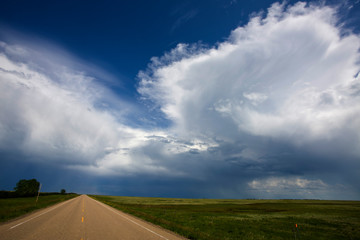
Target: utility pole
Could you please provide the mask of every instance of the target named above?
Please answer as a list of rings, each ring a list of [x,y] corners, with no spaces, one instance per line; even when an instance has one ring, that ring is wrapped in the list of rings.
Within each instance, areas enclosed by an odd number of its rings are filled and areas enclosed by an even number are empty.
[[[36,200],[36,202],[35,207],[37,205],[38,199],[40,192],[42,184],[40,182],[40,184],[37,197]]]

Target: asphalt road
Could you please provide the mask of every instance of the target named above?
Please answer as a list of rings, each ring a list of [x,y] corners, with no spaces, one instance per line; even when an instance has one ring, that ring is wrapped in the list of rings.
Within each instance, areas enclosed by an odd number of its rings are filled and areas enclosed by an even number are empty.
[[[57,239],[76,240],[93,240],[132,239],[163,239],[184,239],[170,232],[117,210],[84,195],[75,198],[42,210],[22,218],[0,225],[0,240],[53,240]]]

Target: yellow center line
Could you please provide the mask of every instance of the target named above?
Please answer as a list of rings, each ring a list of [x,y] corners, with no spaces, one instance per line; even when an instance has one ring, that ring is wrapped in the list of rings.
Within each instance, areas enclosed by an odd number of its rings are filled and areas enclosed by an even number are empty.
[[[82,200],[82,219],[81,220],[83,224],[84,222],[84,211],[85,207],[84,198]],[[85,239],[85,229],[83,229],[83,235],[82,233],[83,237],[79,240],[81,240]]]

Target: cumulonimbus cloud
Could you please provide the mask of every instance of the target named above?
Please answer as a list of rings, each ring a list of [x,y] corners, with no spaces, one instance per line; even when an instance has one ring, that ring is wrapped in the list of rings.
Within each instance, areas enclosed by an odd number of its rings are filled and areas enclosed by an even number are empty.
[[[230,120],[236,125],[238,133],[244,132],[254,135],[293,139],[299,142],[320,139],[336,138],[344,127],[355,130],[359,125],[360,102],[359,97],[359,55],[358,51],[360,44],[359,36],[352,34],[343,35],[337,25],[335,9],[328,7],[308,6],[304,3],[299,3],[284,10],[285,5],[275,4],[269,9],[266,17],[253,17],[247,25],[234,30],[228,40],[211,49],[198,49],[181,44],[173,51],[162,58],[154,59],[147,72],[141,72],[139,76],[141,80],[139,90],[142,94],[157,103],[168,118],[173,120],[183,131],[212,132],[220,136],[225,123]],[[359,138],[359,134],[353,137]]]
[[[196,45],[179,44],[176,48],[162,57],[153,59],[147,70],[139,73],[140,82],[138,90],[143,97],[151,101],[169,119],[175,123],[173,130],[182,136],[208,137],[219,144],[217,150],[223,160],[242,166],[237,170],[241,176],[246,173],[245,166],[254,169],[262,169],[264,180],[273,175],[294,174],[305,175],[312,171],[334,173],[337,165],[348,169],[337,172],[341,177],[347,170],[353,177],[358,172],[350,170],[359,165],[360,149],[360,98],[359,59],[360,36],[341,28],[337,15],[337,8],[308,4],[300,2],[292,6],[276,3],[269,8],[266,16],[258,15],[252,17],[247,25],[235,29],[227,40],[213,47],[207,48]],[[315,163],[327,170],[309,170],[309,165]],[[226,153],[225,149],[232,145],[232,150]]]

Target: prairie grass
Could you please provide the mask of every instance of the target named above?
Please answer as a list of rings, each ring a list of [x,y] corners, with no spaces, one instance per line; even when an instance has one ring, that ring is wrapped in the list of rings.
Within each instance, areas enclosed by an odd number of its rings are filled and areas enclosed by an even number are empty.
[[[154,198],[103,196],[96,195],[92,197],[120,210],[126,212],[175,232],[189,239],[327,239],[360,239],[360,201],[334,201],[312,200],[268,200],[188,199]]]
[[[9,220],[20,216],[38,209],[44,208],[49,206],[72,198],[78,196],[77,194],[68,194],[64,195],[55,195],[39,196],[38,203],[36,204],[36,197],[12,198],[0,199],[0,222],[4,222]]]

